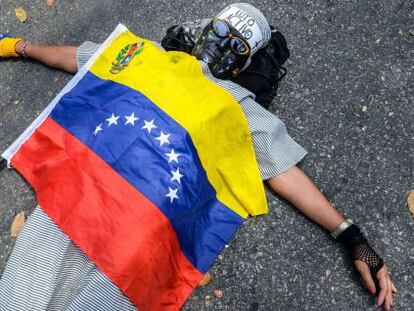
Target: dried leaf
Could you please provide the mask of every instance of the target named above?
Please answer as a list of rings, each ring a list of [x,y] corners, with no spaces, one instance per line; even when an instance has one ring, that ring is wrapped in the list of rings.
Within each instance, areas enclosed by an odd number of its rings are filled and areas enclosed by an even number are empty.
[[[410,31],[410,35],[413,36],[414,36],[414,30],[412,31]]]
[[[223,294],[223,291],[219,289],[215,289],[217,290],[214,290],[214,295],[218,298],[222,298]]]
[[[208,285],[211,281],[212,277],[211,279],[211,275],[208,271],[204,276],[204,278],[200,281],[199,286],[204,286]]]
[[[15,9],[15,14],[17,19],[21,22],[25,22],[27,19],[27,14],[25,10],[21,7],[19,7]]]
[[[16,215],[11,226],[10,233],[11,237],[17,237],[26,220],[26,216],[24,210]]]
[[[55,0],[45,0],[46,5],[50,7],[52,7],[54,4]]]
[[[409,192],[407,199],[407,205],[409,209],[413,215],[414,217],[414,190],[413,190]]]

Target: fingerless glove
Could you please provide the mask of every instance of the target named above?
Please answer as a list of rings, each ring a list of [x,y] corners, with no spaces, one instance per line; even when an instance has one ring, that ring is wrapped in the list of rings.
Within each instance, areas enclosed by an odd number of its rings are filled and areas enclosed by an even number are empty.
[[[360,230],[359,227],[353,224],[346,229],[337,236],[337,240],[343,243],[350,251],[355,261],[356,260],[360,260],[366,263],[371,271],[374,275],[383,267],[384,263],[383,259],[373,250],[364,236]]]
[[[15,50],[15,45],[23,39],[19,38],[14,38],[7,34],[0,34],[0,58],[17,57],[19,57]]]

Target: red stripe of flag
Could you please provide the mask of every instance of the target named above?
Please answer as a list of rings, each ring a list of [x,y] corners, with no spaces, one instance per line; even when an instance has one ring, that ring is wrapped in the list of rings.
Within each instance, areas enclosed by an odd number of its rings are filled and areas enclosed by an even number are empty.
[[[180,308],[202,277],[201,273],[192,265],[181,251],[175,231],[166,216],[150,201],[91,150],[51,119],[47,118],[43,123],[13,157],[12,164],[28,181],[35,189],[40,206],[62,230],[97,266],[111,281],[121,289],[140,310],[176,310]]]

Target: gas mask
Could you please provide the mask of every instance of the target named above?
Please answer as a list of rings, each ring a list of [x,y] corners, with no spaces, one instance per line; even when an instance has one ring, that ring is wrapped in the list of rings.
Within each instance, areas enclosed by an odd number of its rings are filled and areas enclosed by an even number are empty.
[[[198,60],[202,60],[208,65],[211,72],[216,78],[227,79],[238,74],[245,66],[250,56],[251,52],[250,46],[240,33],[233,27],[223,20],[215,18],[203,30],[197,41],[195,43],[192,53]]]

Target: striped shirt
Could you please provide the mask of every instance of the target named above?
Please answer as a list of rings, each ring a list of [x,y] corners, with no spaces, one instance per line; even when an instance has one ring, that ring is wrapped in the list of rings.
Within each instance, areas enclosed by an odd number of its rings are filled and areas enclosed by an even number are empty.
[[[136,310],[129,300],[93,263],[77,246],[73,244],[43,211],[38,205],[28,219],[19,235],[14,249],[10,257],[0,282],[0,310]],[[230,92],[240,104],[248,121],[259,167],[262,178],[267,179],[277,175],[291,168],[306,155],[306,151],[289,136],[283,122],[254,101],[254,94],[230,81],[217,79],[210,73],[207,65],[201,62],[205,76]],[[89,59],[100,45],[90,42],[85,42],[78,49],[76,54],[79,69]]]

